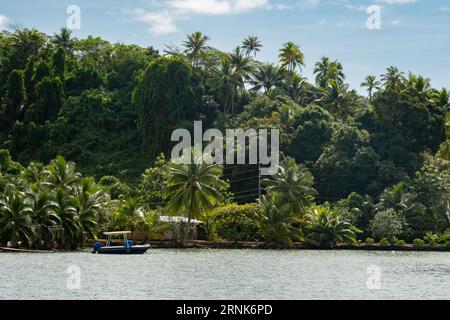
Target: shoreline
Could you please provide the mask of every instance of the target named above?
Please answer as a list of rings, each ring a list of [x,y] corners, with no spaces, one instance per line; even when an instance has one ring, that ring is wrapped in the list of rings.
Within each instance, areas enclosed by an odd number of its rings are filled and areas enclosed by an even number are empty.
[[[450,252],[450,247],[442,245],[437,245],[433,246],[427,245],[420,247],[410,244],[403,245],[383,246],[376,244],[355,244],[351,245],[345,244],[340,244],[333,247],[322,247],[312,244],[304,242],[295,242],[292,246],[282,245],[277,243],[259,242],[250,242],[210,241],[190,241],[183,244],[171,241],[149,241],[148,243],[151,245],[152,249],[213,249],[236,250],[242,249],[257,250],[310,250],[333,251],[351,250],[358,251],[401,251],[434,252]]]
[[[300,242],[293,243],[292,246],[289,246],[276,243],[262,242],[242,242],[220,241],[207,241],[198,240],[194,241],[188,241],[183,244],[173,241],[147,241],[146,243],[151,245],[151,249],[176,249],[187,250],[191,249],[202,250],[212,249],[231,250],[280,250],[289,251],[306,250],[335,251],[341,251],[345,250],[352,251],[388,251],[427,252],[450,252],[450,247],[442,245],[426,245],[420,247],[410,244],[403,245],[383,246],[376,244],[355,244],[351,245],[345,244],[340,244],[333,247],[321,247],[310,243]],[[48,251],[25,249],[0,248],[0,252],[11,253],[49,253],[80,252],[90,250],[90,240],[84,249],[74,250],[61,250],[55,249]],[[92,240],[92,244],[96,242]]]

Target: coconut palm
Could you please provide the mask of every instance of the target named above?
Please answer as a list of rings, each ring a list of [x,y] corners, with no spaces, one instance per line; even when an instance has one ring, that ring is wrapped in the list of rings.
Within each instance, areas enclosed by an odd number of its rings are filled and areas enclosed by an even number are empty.
[[[338,81],[342,81],[346,78],[343,72],[342,64],[337,61],[332,61],[327,57],[322,57],[321,61],[317,62],[313,71],[316,76],[316,84],[320,87],[326,87],[328,83],[332,80],[337,82]]]
[[[430,82],[430,79],[425,78],[421,76],[417,76],[411,73],[410,73],[408,77],[406,85],[407,85],[406,91],[407,89],[410,94],[417,96],[421,101],[425,102],[425,103],[429,101],[432,95],[433,91],[433,89]]]
[[[253,86],[252,90],[258,90],[263,89],[266,93],[275,87],[280,87],[283,85],[283,81],[285,77],[282,69],[281,69],[273,64],[261,64],[256,67],[252,74],[252,77],[249,83]]]
[[[303,213],[304,208],[310,204],[317,192],[312,187],[314,180],[312,175],[308,172],[302,169],[296,164],[294,159],[287,157],[281,163],[277,174],[263,181],[266,187],[267,192],[277,195],[280,201],[280,203],[289,205],[293,213],[298,214]]]
[[[392,66],[388,68],[386,74],[382,75],[381,79],[384,87],[389,90],[395,90],[401,88],[402,85],[405,79],[404,74],[404,73],[399,71],[397,67]]]
[[[353,243],[356,239],[356,234],[357,230],[348,222],[343,219],[336,213],[325,207],[315,207],[308,215],[307,228],[306,226],[307,234],[307,238],[318,242],[320,246],[334,246],[338,243]]]
[[[263,196],[259,202],[261,207],[260,222],[260,226],[262,234],[267,240],[288,245],[292,245],[293,241],[301,240],[303,235],[301,231],[297,226],[299,222],[298,218],[294,217],[291,212],[291,207],[286,203],[281,202],[275,195],[269,195],[267,197]]]
[[[292,81],[293,77],[293,73],[298,66],[301,72],[301,67],[305,65],[304,60],[304,55],[301,51],[299,46],[292,42],[286,42],[280,50],[279,57],[282,67],[287,68],[288,74],[287,73],[288,79],[288,84],[291,91],[293,85]]]
[[[322,96],[319,100],[326,109],[330,112],[335,114],[344,113],[347,111],[350,102],[350,98],[348,94],[348,85],[343,83],[344,82],[339,82],[331,81],[326,88],[321,88],[321,92]]]
[[[208,210],[219,204],[223,197],[218,188],[224,183],[220,180],[222,174],[222,170],[220,166],[207,164],[201,161],[192,154],[191,156],[192,164],[179,164],[171,162],[168,166],[169,174],[168,181],[168,185],[165,192],[165,198],[169,200],[167,205],[167,209],[175,213],[183,213],[187,216],[189,227],[192,219],[199,219],[204,210]],[[186,232],[183,239],[186,239],[188,233]]]
[[[57,187],[55,194],[55,201],[56,205],[55,210],[59,218],[62,229],[62,233],[59,234],[59,239],[62,244],[72,244],[77,243],[78,237],[78,227],[76,219],[76,210],[73,204],[73,200],[70,194],[60,187]]]
[[[81,180],[81,184],[74,189],[73,203],[76,214],[74,220],[78,230],[78,240],[84,241],[86,235],[93,237],[96,225],[97,218],[100,207],[105,201],[103,190],[97,186],[92,178],[85,178]]]
[[[243,54],[240,47],[236,47],[234,51],[230,54],[230,58],[232,66],[233,66],[236,73],[240,78],[240,83],[241,81],[240,87],[244,89],[245,80],[249,79],[251,72],[252,74],[253,68],[253,63],[252,59],[248,57]]]
[[[23,193],[16,191],[5,194],[0,200],[0,236],[3,241],[10,241],[13,246],[17,245],[19,241],[24,241],[29,245],[31,244],[33,236],[31,213],[32,214],[31,209],[26,202]]]
[[[194,67],[199,68],[201,60],[204,54],[208,50],[207,42],[209,41],[209,37],[205,35],[200,32],[196,32],[188,36],[188,39],[183,43],[185,48],[185,52],[187,56],[193,63]]]
[[[62,27],[64,28],[61,28],[60,32],[56,34],[54,34],[52,41],[52,43],[67,50],[69,52],[73,50],[75,44],[75,40],[72,36],[72,31],[66,27]]]
[[[230,58],[224,58],[221,62],[220,67],[214,68],[211,79],[209,79],[209,83],[211,90],[216,96],[218,100],[221,104],[225,113],[234,113],[234,106],[235,106],[238,88],[242,85],[241,79],[241,75],[232,64]]]
[[[364,82],[361,83],[361,87],[363,87],[367,88],[368,94],[367,100],[368,102],[372,101],[372,99],[374,91],[379,89],[381,85],[381,82],[377,80],[375,76],[371,75],[370,75],[366,77]]]
[[[144,212],[137,199],[135,198],[129,198],[124,200],[119,208],[117,212],[118,217],[118,221],[122,224],[123,228],[129,229],[132,233],[132,237],[134,240],[134,234],[140,226],[143,226],[145,217]]]
[[[71,162],[67,162],[63,157],[59,156],[51,162],[48,167],[49,174],[48,178],[48,182],[51,186],[55,188],[60,187],[66,190],[72,188],[79,180],[81,176],[80,174],[76,172],[75,168],[75,164]]]
[[[254,36],[248,36],[242,43],[242,49],[244,49],[246,53],[247,56],[249,56],[253,53],[256,58],[257,53],[261,50],[262,46],[261,42],[259,41],[258,37]]]
[[[437,91],[432,94],[432,100],[435,105],[447,111],[449,111],[450,109],[450,92],[445,88],[443,88],[439,91]]]
[[[57,231],[61,221],[56,212],[57,204],[53,200],[48,190],[36,184],[31,184],[29,190],[26,191],[25,196],[30,209],[31,218],[32,218],[33,227],[37,236],[38,240],[44,244],[44,246],[49,244],[56,239]]]

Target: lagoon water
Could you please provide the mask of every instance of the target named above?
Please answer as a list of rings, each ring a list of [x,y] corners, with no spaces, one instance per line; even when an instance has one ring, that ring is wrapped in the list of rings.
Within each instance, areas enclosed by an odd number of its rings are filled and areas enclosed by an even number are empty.
[[[20,254],[0,253],[0,299],[194,299],[382,299],[450,299],[450,253],[414,252],[315,251],[266,251],[244,250],[151,250],[143,256],[120,256],[94,255],[87,253]],[[81,271],[80,288],[76,290],[76,278],[66,271]]]

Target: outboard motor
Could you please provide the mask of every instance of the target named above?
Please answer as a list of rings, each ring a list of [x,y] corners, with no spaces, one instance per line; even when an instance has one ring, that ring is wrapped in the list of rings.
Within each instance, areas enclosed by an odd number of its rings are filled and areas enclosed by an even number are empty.
[[[132,240],[127,240],[125,243],[125,248],[132,248],[134,244]]]
[[[103,246],[103,244],[98,242],[94,244],[93,251],[92,253],[96,254]]]

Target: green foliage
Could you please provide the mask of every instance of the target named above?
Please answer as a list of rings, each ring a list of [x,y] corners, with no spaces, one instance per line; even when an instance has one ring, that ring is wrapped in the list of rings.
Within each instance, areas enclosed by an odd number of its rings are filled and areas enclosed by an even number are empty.
[[[369,237],[365,239],[364,242],[370,245],[373,245],[375,242],[376,241],[372,238]]]
[[[232,241],[253,241],[261,239],[261,237],[258,225],[258,221],[262,210],[258,204],[253,203],[253,204],[240,205],[236,204],[231,204],[215,209],[208,217],[212,235],[216,236],[221,239]]]
[[[360,231],[333,211],[331,211],[328,207],[322,206],[320,207],[313,207],[308,216],[306,234],[309,239],[317,241],[322,246],[334,246],[338,243],[352,243],[356,241],[356,234]]]
[[[421,239],[414,239],[413,242],[414,246],[419,247],[417,248],[421,248],[425,246],[425,241]]]
[[[371,223],[371,228],[373,237],[378,239],[387,238],[390,243],[394,243],[397,239],[405,230],[407,226],[406,222],[403,216],[392,209],[388,209],[383,211],[378,212]]]
[[[406,245],[406,242],[403,240],[397,240],[395,243],[396,246],[402,246]]]
[[[387,238],[382,238],[379,242],[378,244],[381,246],[386,247],[391,245],[393,243]]]
[[[183,60],[175,58],[160,58],[155,61],[150,63],[141,77],[137,86],[133,94],[133,101],[137,109],[139,127],[146,149],[150,155],[156,156],[163,151],[167,152],[170,146],[169,142],[173,130],[177,129],[183,123],[188,123],[194,120],[200,109],[201,103],[201,98],[194,90],[192,86],[192,72],[190,68]]]

